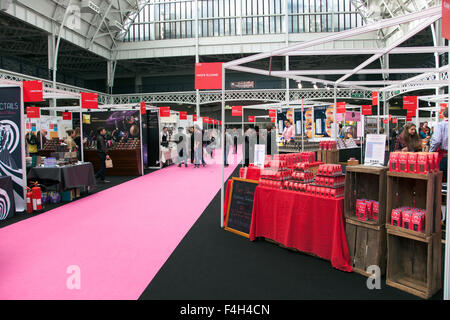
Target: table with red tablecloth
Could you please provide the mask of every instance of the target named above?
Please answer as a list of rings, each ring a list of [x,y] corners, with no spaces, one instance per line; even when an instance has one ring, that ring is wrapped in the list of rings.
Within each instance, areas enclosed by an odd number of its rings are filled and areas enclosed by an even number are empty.
[[[268,238],[288,247],[295,248],[303,252],[312,254],[331,261],[333,267],[343,271],[351,272],[352,270],[346,237],[343,199],[337,199],[323,198],[297,192],[285,190],[276,190],[258,186],[255,191],[252,222],[250,230],[250,240],[253,241],[258,237]]]

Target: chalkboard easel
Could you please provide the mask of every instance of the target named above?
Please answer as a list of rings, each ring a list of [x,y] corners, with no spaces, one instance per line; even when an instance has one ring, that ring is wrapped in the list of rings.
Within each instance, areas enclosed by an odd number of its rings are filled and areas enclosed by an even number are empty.
[[[244,237],[249,238],[250,227],[252,217],[254,194],[259,181],[237,178],[233,177],[229,194],[228,204],[225,225],[225,230],[235,233]]]

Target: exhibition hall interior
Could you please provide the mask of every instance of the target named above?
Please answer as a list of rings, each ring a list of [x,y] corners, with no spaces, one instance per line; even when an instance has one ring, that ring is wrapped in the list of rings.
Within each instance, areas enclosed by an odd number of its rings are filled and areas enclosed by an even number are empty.
[[[329,300],[450,300],[450,253],[447,216],[449,72],[450,0],[0,0],[0,270],[0,300],[150,300],[187,301],[250,300],[262,302],[239,311],[227,306],[207,316],[269,314],[270,301]],[[190,306],[174,309],[173,314],[199,316],[205,310]]]

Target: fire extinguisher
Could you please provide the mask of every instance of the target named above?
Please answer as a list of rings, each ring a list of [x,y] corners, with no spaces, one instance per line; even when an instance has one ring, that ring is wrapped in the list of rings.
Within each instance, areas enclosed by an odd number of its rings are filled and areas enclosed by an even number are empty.
[[[32,203],[33,211],[41,211],[42,209],[42,199],[41,188],[37,186],[36,186],[32,188]]]
[[[26,199],[27,207],[27,213],[31,213],[30,214],[33,212],[32,197],[32,191],[31,189],[27,187]]]

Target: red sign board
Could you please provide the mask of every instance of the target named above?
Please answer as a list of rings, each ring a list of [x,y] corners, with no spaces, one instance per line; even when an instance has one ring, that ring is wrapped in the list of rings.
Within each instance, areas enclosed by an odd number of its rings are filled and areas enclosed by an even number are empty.
[[[40,118],[40,111],[39,107],[27,107],[27,113],[26,111],[27,117],[28,118]]]
[[[397,118],[393,118],[392,121],[392,123],[398,123],[398,119]]]
[[[337,102],[336,107],[336,113],[344,113],[346,112],[345,105],[346,107],[346,103],[344,102]]]
[[[273,109],[270,109],[269,112],[269,117],[272,118],[276,117],[277,115],[277,110]]]
[[[214,119],[214,125],[218,125],[218,120]]]
[[[410,110],[408,109],[415,110],[417,107],[417,103],[418,101],[417,96],[404,96],[403,99],[403,109],[405,109]]]
[[[408,122],[412,121],[412,117],[408,117],[407,115],[406,120]]]
[[[208,123],[209,122],[209,118],[207,117],[203,117],[203,123]]]
[[[187,120],[187,112],[180,112],[179,115],[179,119],[182,120]]]
[[[255,122],[255,116],[248,116],[248,122]]]
[[[442,20],[441,18],[442,24],[442,37],[448,40],[450,40],[450,0],[442,0]]]
[[[39,102],[43,101],[43,85],[42,81],[38,80],[39,81],[23,81],[23,96],[24,102]]]
[[[414,109],[407,109],[407,117],[411,117],[416,116],[416,110]]]
[[[72,120],[72,113],[70,112],[63,112],[62,115],[63,120]]]
[[[160,117],[170,117],[170,107],[166,106],[162,106],[161,108],[160,106]]]
[[[141,115],[145,115],[146,113],[146,103],[144,102],[140,102],[140,109]]]
[[[195,63],[195,89],[222,89],[222,63]]]
[[[222,126],[222,121],[219,121],[219,125]]]
[[[389,123],[389,119],[383,119],[384,124],[388,124]]]
[[[374,91],[372,93],[372,105],[378,105],[378,92]]]
[[[270,119],[272,123],[275,123],[276,122],[276,118],[275,117],[271,117]]]
[[[242,110],[243,110],[242,106],[232,106],[232,116],[242,116]]]
[[[445,109],[447,106],[447,104],[443,103],[441,103],[440,106],[441,111]]]
[[[193,116],[193,121],[196,122],[197,120],[197,116],[195,113]]]
[[[363,105],[361,109],[362,111],[362,115],[372,115],[372,105]]]
[[[81,107],[84,109],[98,109],[98,94],[96,93],[91,93],[81,92]]]

